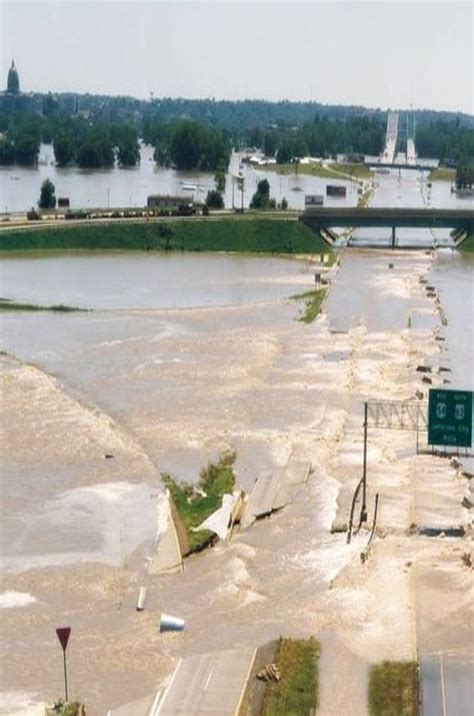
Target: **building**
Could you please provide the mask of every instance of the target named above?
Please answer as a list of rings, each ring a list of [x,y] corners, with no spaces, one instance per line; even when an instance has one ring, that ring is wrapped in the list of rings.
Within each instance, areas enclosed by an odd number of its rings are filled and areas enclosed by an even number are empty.
[[[177,210],[179,211],[188,208],[192,208],[193,202],[189,196],[177,195],[149,195],[147,199],[147,205],[149,208],[153,208],[173,210]]]
[[[0,93],[0,112],[11,112],[15,111],[34,112],[42,115],[42,99],[41,95],[30,93],[21,93],[19,73],[13,59],[7,77],[7,85],[6,90]]]
[[[15,66],[14,60],[12,60],[12,63],[8,73],[7,82],[7,94],[16,95],[20,95],[20,86],[19,75],[16,67]]]

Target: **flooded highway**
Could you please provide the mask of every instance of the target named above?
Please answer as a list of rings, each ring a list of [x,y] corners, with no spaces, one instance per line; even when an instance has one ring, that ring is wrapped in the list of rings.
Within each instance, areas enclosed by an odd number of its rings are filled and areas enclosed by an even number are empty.
[[[91,311],[67,314],[3,313],[1,327],[2,411],[2,500],[5,517],[0,528],[2,649],[4,668],[0,713],[11,715],[30,703],[54,699],[61,691],[62,677],[54,629],[67,621],[73,628],[68,664],[74,693],[87,699],[88,714],[97,714],[150,694],[169,677],[180,657],[215,649],[256,646],[286,633],[297,636],[318,635],[323,647],[321,714],[365,714],[365,681],[369,663],[387,658],[415,658],[417,650],[446,648],[456,661],[473,638],[467,571],[461,560],[466,540],[406,537],[411,523],[427,524],[436,513],[443,524],[469,524],[469,512],[460,505],[469,483],[445,460],[416,453],[413,433],[374,430],[369,437],[369,505],[381,494],[380,533],[368,564],[360,565],[359,554],[368,539],[364,530],[347,546],[345,533],[331,531],[335,523],[347,522],[347,500],[360,478],[362,454],[362,403],[364,399],[405,400],[427,392],[416,366],[449,361],[451,384],[472,390],[474,260],[449,249],[427,252],[421,241],[421,250],[392,252],[357,248],[341,251],[340,265],[328,270],[331,287],[318,321],[308,325],[298,321],[299,306],[290,296],[312,289],[317,260],[209,255],[18,255],[0,258],[1,294],[16,300],[81,306]],[[230,542],[187,559],[184,573],[158,577],[147,572],[163,528],[161,472],[194,482],[202,466],[230,448],[238,453],[235,467],[239,488],[249,491],[261,470],[284,474],[310,461],[314,471],[283,511],[240,533]],[[419,176],[383,175],[373,201],[388,202],[399,192],[401,204],[422,201]],[[448,319],[441,351],[434,333],[441,330],[439,311],[419,280],[433,281]],[[157,627],[161,610],[186,619],[184,633],[161,635]],[[340,686],[335,701],[332,678],[343,655],[351,689]],[[134,608],[139,585],[149,587],[149,608],[139,615]]]

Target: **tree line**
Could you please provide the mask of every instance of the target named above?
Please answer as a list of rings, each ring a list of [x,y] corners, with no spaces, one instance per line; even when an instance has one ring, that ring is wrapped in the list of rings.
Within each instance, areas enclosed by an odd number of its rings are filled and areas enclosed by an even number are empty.
[[[286,163],[298,158],[305,156],[329,157],[340,153],[349,154],[364,154],[377,155],[382,151],[385,139],[385,126],[382,120],[368,116],[353,118],[345,121],[328,119],[317,114],[311,122],[306,122],[300,127],[290,128],[271,128],[265,129],[257,127],[246,133],[246,143],[261,150],[269,157],[275,157],[278,163]]]
[[[56,162],[60,167],[74,164],[84,168],[97,168],[113,166],[116,161],[120,166],[136,166],[140,160],[140,151],[138,139],[138,128],[131,124],[108,124],[104,123],[92,124],[81,118],[58,117],[53,120],[35,114],[19,113],[11,116],[0,138],[0,165],[18,164],[25,166],[35,166],[38,162],[41,142],[52,143]]]
[[[186,170],[225,171],[228,167],[232,148],[256,147],[282,164],[306,155],[326,157],[338,154],[377,155],[382,151],[385,139],[386,113],[358,108],[323,107],[312,103],[268,103],[260,101],[214,103],[209,100],[169,100],[148,104],[148,112],[135,119],[106,119],[98,113],[88,117],[60,113],[52,100],[44,104],[43,115],[24,112],[1,113],[0,118],[0,164],[34,166],[38,161],[41,142],[53,143],[55,159],[59,166],[75,165],[86,168],[112,167],[115,163],[124,167],[135,167],[140,161],[140,139],[154,147],[154,159],[158,164]],[[442,163],[455,166],[474,162],[474,124],[460,114],[417,112],[416,148],[420,156],[440,158]],[[199,119],[174,117],[179,108],[186,110],[199,109]],[[242,116],[241,126],[233,126],[231,122]],[[263,123],[263,111],[268,108],[267,122]],[[308,119],[309,109],[320,108]]]

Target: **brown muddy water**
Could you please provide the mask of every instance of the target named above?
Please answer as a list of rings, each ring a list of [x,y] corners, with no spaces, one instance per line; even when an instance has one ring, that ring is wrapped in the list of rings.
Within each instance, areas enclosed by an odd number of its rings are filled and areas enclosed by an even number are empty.
[[[344,490],[359,480],[361,460],[361,401],[366,397],[397,399],[412,397],[420,386],[416,364],[440,352],[432,335],[439,326],[439,314],[418,280],[428,276],[439,286],[449,320],[446,346],[454,380],[472,389],[473,339],[472,310],[458,321],[459,307],[472,305],[473,260],[446,252],[433,256],[423,252],[390,253],[358,250],[344,253],[321,318],[310,326],[297,321],[299,305],[287,297],[312,287],[317,266],[309,261],[222,256],[152,256],[148,255],[11,257],[1,261],[2,295],[40,303],[59,302],[97,309],[78,314],[3,314],[1,327],[2,369],[2,449],[0,554],[3,574],[0,595],[2,677],[0,713],[11,714],[30,703],[57,698],[62,692],[62,662],[54,627],[68,625],[73,629],[69,650],[70,693],[85,700],[92,715],[149,694],[172,673],[179,657],[201,651],[262,643],[279,636],[316,634],[349,650],[355,671],[377,658],[413,656],[416,642],[411,577],[401,565],[415,558],[402,533],[409,526],[413,509],[428,515],[431,497],[416,487],[416,478],[427,469],[422,457],[415,458],[413,435],[373,436],[369,448],[374,484],[385,493],[381,522],[388,536],[378,544],[373,563],[364,571],[357,571],[358,555],[367,538],[363,534],[347,547],[345,535],[329,533],[335,516],[345,511]],[[315,469],[306,487],[298,488],[293,502],[279,514],[238,535],[234,541],[187,560],[184,574],[150,578],[146,568],[162,529],[161,471],[194,481],[202,465],[226,449],[236,449],[238,486],[248,491],[261,470],[281,472],[311,460]],[[187,622],[183,634],[159,635],[159,612],[181,615]],[[140,584],[149,586],[147,610],[139,615],[134,609]],[[456,489],[447,480],[445,501],[448,512]],[[455,589],[466,590],[462,578],[455,572]],[[331,714],[323,693],[322,714]],[[458,643],[469,637],[460,625]],[[399,485],[413,485],[400,497]],[[364,682],[358,700],[364,704]]]

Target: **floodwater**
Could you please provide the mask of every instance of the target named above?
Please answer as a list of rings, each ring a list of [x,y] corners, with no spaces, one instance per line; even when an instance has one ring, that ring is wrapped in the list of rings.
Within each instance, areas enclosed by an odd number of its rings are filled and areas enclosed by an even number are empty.
[[[165,309],[227,305],[239,305],[279,299],[288,296],[308,273],[308,263],[261,257],[211,254],[156,254],[147,252],[104,254],[50,255],[46,253],[27,256],[11,256],[3,258],[0,268],[0,283],[3,297],[19,301],[48,305],[61,303],[72,306],[91,309]]]
[[[430,184],[428,177],[428,172],[419,172],[403,170],[394,170],[388,174],[375,173],[376,190],[370,201],[370,206],[379,207],[387,206],[409,208],[472,208],[474,203],[472,197],[464,196],[459,196],[451,191],[451,183],[444,181],[435,181]],[[438,246],[450,246],[452,242],[448,230],[435,230],[402,228],[396,230],[398,246],[422,247],[431,248],[435,242]],[[354,235],[353,245],[362,246],[368,243],[389,247],[391,239],[391,227],[384,229],[376,229],[366,228],[357,230]]]
[[[198,202],[204,202],[208,191],[215,188],[213,172],[179,171],[157,166],[153,160],[153,147],[141,146],[141,163],[137,167],[91,170],[74,167],[59,168],[54,165],[54,153],[51,145],[42,145],[39,165],[33,168],[11,167],[0,167],[0,212],[22,212],[37,205],[42,182],[47,178],[51,179],[56,188],[56,197],[67,196],[73,208],[116,207],[146,207],[148,194],[172,194],[185,195]],[[240,165],[242,154],[233,153],[229,167],[224,198],[226,207],[240,207],[242,202],[241,192],[233,185],[232,178],[241,170],[244,177],[243,206],[247,208],[260,180],[266,177],[270,183],[271,195],[279,202],[286,197],[290,208],[304,209],[304,194],[324,194],[328,180],[302,175],[281,176],[271,171],[266,172],[246,164]],[[357,188],[355,183],[336,179],[330,184],[344,184],[347,188],[347,199],[325,200],[330,205],[355,205],[357,201]]]
[[[1,609],[5,636],[0,657],[4,665],[0,713],[14,713],[18,704],[53,698],[61,693],[61,662],[53,628],[71,623],[70,671],[75,693],[83,695],[93,715],[150,693],[171,672],[179,656],[215,648],[264,643],[283,632],[299,635],[337,631],[365,669],[369,655],[410,657],[412,644],[403,571],[390,551],[377,563],[354,584],[344,568],[357,560],[363,543],[356,539],[348,548],[344,534],[329,534],[344,479],[359,480],[361,445],[360,397],[369,393],[391,400],[412,395],[419,382],[410,365],[413,355],[431,357],[429,338],[440,319],[417,279],[427,277],[438,289],[449,321],[445,331],[453,382],[472,389],[473,337],[472,293],[474,261],[446,249],[432,254],[358,249],[344,252],[320,321],[307,325],[296,321],[300,305],[288,297],[312,288],[318,264],[303,260],[211,255],[97,254],[8,256],[0,260],[1,296],[23,301],[66,304],[96,309],[77,313],[2,313],[0,338],[2,377],[2,455],[0,556],[3,572]],[[150,579],[146,567],[163,527],[161,471],[193,482],[206,461],[234,448],[239,488],[249,491],[261,470],[282,474],[311,460],[316,470],[306,489],[299,488],[289,508],[232,541],[188,560],[184,575]],[[382,481],[400,469],[394,453],[398,444],[371,435],[371,480],[379,469]],[[160,636],[157,626],[160,610],[185,617],[187,630],[179,635]],[[398,496],[394,491],[383,497],[382,520],[391,527]],[[149,586],[148,611],[138,616],[134,609],[138,585]],[[397,176],[383,177],[387,199],[398,191]],[[411,444],[406,434],[396,438],[406,453]],[[420,189],[407,178],[407,196]],[[40,659],[32,644],[52,659]],[[405,329],[415,328],[412,345]],[[380,541],[381,550],[390,548],[389,539]],[[29,639],[17,640],[20,627]],[[405,536],[396,549],[407,550]],[[382,575],[390,575],[390,591]]]

